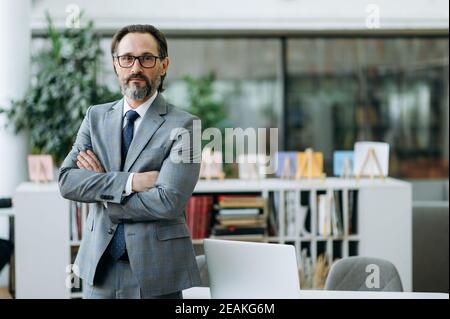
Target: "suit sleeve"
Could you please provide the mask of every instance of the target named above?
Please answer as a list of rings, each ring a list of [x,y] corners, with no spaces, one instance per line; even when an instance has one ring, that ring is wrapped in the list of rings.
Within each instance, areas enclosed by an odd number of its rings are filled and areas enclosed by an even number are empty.
[[[70,200],[89,203],[96,202],[103,202],[120,203],[123,198],[123,192],[125,188],[129,174],[126,172],[112,172],[100,173],[78,168],[76,164],[78,153],[83,150],[92,149],[90,123],[90,115],[92,111],[92,105],[88,110],[77,134],[76,140],[71,150],[63,162],[59,174],[58,180],[60,192],[63,197]]]
[[[175,219],[183,216],[185,206],[193,191],[198,180],[200,167],[201,154],[201,150],[193,147],[193,120],[199,118],[192,118],[185,122],[175,135],[176,139],[172,144],[168,157],[164,160],[157,180],[154,187],[144,192],[135,193],[125,198],[122,204],[116,204],[108,205],[108,213],[112,221],[117,222],[138,222],[153,221]],[[179,162],[181,153],[183,160]]]

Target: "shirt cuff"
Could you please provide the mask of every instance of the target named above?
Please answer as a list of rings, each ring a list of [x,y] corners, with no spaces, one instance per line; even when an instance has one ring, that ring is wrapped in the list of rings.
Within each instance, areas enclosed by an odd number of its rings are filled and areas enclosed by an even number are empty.
[[[132,181],[134,174],[135,173],[130,173],[129,177],[128,178],[124,192],[124,196],[129,196],[132,192]]]

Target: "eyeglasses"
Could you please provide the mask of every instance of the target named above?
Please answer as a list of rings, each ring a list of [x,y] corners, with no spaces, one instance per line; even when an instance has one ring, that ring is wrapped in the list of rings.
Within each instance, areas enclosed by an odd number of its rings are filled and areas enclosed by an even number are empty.
[[[147,54],[140,56],[124,55],[118,56],[114,56],[118,61],[120,67],[127,68],[131,68],[134,64],[135,60],[138,59],[141,66],[145,68],[152,68],[155,66],[157,58],[161,59],[161,57],[148,54]]]

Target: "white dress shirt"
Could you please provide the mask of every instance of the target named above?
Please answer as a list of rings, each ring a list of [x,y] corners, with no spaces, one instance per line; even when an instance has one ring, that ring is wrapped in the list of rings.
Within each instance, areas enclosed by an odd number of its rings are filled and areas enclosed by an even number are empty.
[[[140,115],[135,121],[134,123],[133,140],[136,135],[136,133],[147,111],[157,96],[158,92],[156,91],[148,100],[134,109],[129,105],[125,97],[124,96],[123,119],[123,128],[127,125],[127,120],[125,119],[125,115],[130,109],[135,111]],[[125,190],[124,191],[124,196],[129,196],[132,192],[132,180],[135,173],[131,173],[127,181]]]
[[[147,111],[156,98],[158,93],[159,92],[155,92],[148,100],[134,109],[129,105],[125,97],[124,96],[123,119],[123,128],[126,126],[127,122],[125,115],[127,111],[132,110],[136,111],[140,115],[135,121],[134,123],[133,140],[136,135],[136,133]],[[124,196],[129,196],[132,192],[132,182],[134,174],[135,173],[131,173],[128,178],[125,189],[123,193]],[[104,205],[107,209],[107,203],[105,200]]]

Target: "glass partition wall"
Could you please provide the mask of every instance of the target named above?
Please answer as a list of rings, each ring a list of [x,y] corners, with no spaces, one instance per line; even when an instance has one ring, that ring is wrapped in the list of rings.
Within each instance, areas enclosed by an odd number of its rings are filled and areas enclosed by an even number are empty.
[[[448,177],[448,120],[449,116],[448,87],[448,38],[297,38],[287,40],[287,119],[286,128],[288,135],[286,148],[292,150],[311,147],[323,152],[327,171],[331,172],[333,150],[352,150],[354,142],[364,140],[389,142],[390,146],[390,175],[403,178],[441,178]]]
[[[332,155],[334,150],[350,150],[356,141],[364,140],[383,141],[390,143],[390,176],[401,178],[448,178],[448,143],[449,125],[448,38],[443,36],[364,37],[352,36],[329,36],[249,37],[237,36],[168,36],[168,43],[171,62],[165,82],[167,88],[164,94],[169,101],[180,107],[187,105],[188,87],[183,78],[188,75],[196,79],[211,72],[215,73],[214,96],[223,102],[230,126],[244,128],[251,127],[279,127],[279,143],[281,150],[303,150],[309,146],[324,153],[325,169],[328,176],[332,175]],[[106,35],[100,42],[104,53],[104,70],[99,78],[110,86],[118,89],[109,52],[111,37]],[[33,53],[45,44],[46,38],[35,37],[32,42]]]

